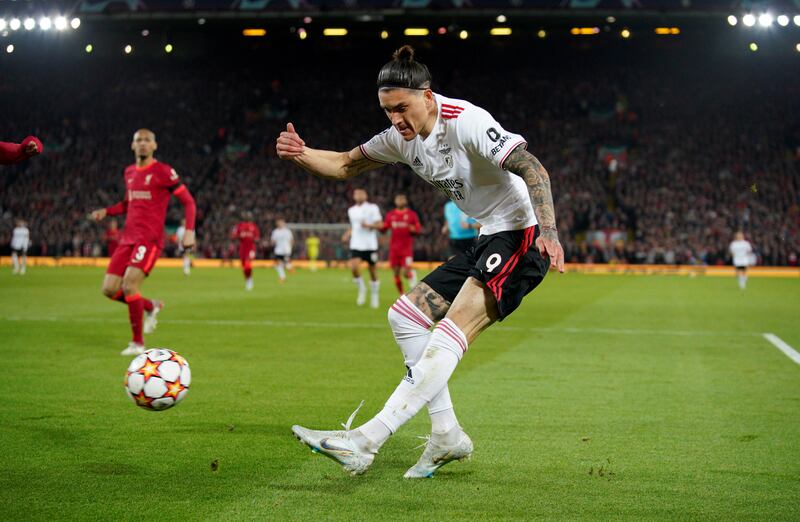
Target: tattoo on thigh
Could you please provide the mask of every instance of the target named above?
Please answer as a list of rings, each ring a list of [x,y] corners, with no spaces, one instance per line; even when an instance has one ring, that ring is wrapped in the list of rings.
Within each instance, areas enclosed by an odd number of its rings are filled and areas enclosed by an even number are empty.
[[[445,316],[450,307],[451,303],[445,299],[426,284],[421,282],[407,296],[415,306],[433,321],[439,321]]]

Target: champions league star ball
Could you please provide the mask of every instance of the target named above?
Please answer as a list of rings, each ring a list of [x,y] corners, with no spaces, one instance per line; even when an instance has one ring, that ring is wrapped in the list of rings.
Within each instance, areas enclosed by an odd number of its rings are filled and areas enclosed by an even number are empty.
[[[156,411],[168,409],[180,402],[187,395],[191,380],[191,371],[187,360],[177,353],[168,349],[150,349],[135,358],[129,365],[124,382],[126,393],[136,405],[147,410]]]

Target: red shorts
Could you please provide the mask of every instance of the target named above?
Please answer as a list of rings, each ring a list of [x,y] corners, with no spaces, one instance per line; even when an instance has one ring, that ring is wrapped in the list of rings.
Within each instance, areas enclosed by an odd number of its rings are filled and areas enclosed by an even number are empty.
[[[129,266],[141,269],[147,275],[149,275],[161,253],[161,249],[157,245],[150,243],[138,243],[134,245],[132,244],[119,245],[115,250],[112,256],[106,273],[122,277]]]
[[[239,255],[241,263],[245,268],[249,268],[251,266],[252,262],[256,257],[256,252],[255,247],[248,249],[240,249]]]
[[[390,267],[395,268],[395,267],[406,268],[410,267],[413,262],[413,256],[411,252],[401,252],[389,251],[389,261]]]

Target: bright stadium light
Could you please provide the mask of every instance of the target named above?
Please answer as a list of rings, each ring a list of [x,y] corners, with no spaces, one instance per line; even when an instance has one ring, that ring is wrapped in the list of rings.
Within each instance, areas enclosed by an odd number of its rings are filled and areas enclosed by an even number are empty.
[[[14,31],[18,30],[21,26],[21,22],[18,18],[14,18],[9,22],[9,26],[12,31]]]
[[[762,13],[758,18],[759,25],[763,27],[768,27],[772,25],[773,21],[773,17],[771,14],[767,13]]]
[[[9,44],[6,48],[6,52],[9,54],[13,53],[15,48],[13,44]]]
[[[247,28],[242,31],[242,35],[250,37],[258,37],[265,36],[267,32],[262,28]]]
[[[335,36],[345,36],[348,34],[348,30],[345,28],[323,28],[323,35],[332,37]]]
[[[32,18],[26,18],[23,23],[24,28],[29,31],[35,28],[36,23],[34,19]]]
[[[93,52],[93,45],[90,43],[85,46],[85,51],[88,55],[89,54]]]
[[[463,40],[467,39],[469,36],[469,35],[468,31],[464,30],[461,30],[459,34],[459,38]]]
[[[547,34],[547,33],[544,29],[540,29],[537,33],[537,37],[541,39],[542,39],[546,38]]]
[[[727,22],[732,26],[736,26],[738,22],[738,20],[736,16],[734,15],[729,15],[727,18]]]
[[[173,45],[168,43],[169,44],[166,44],[164,49],[167,54],[168,54],[172,53],[174,49]]]
[[[404,31],[405,36],[426,36],[429,34],[429,30],[426,28],[406,28]]]
[[[796,15],[793,17],[793,21],[796,26],[800,26],[800,15]]]
[[[800,43],[798,43],[795,48],[798,53],[800,53]]]
[[[777,18],[777,22],[781,27],[785,27],[788,26],[790,21],[788,16],[786,15],[779,15]]]
[[[52,26],[52,20],[48,17],[41,17],[39,21],[39,26],[41,30],[45,31],[49,30]]]
[[[751,27],[755,25],[756,19],[754,15],[748,13],[748,14],[744,15],[742,19],[742,21],[746,27]]]
[[[490,35],[495,36],[510,36],[512,33],[512,29],[508,27],[495,27],[490,30]]]
[[[65,30],[68,26],[68,22],[66,18],[63,16],[57,16],[54,22],[54,26],[56,30],[61,31]]]
[[[758,45],[754,42],[753,42],[749,44],[749,48],[752,52],[756,52],[758,49]]]
[[[308,34],[306,30],[307,29],[301,28],[297,30],[298,34],[298,35],[301,40],[305,40],[307,38]]]
[[[630,38],[631,34],[630,30],[626,28],[622,30],[620,34],[621,34],[622,38],[626,39]]]
[[[0,18],[0,31],[2,31],[6,29],[7,25],[7,23],[5,19],[4,18]]]
[[[385,30],[382,30],[380,34],[381,39],[388,39],[389,35],[389,32]]]
[[[77,29],[80,27],[81,23],[81,22],[80,18],[79,18],[75,17],[77,18],[72,18],[70,22],[70,27],[71,25],[72,29]]]
[[[125,46],[124,49],[125,54],[131,54],[133,50],[133,47],[129,44]]]
[[[504,23],[507,21],[507,17],[506,16],[501,14],[496,17],[496,22],[499,23]]]
[[[447,29],[446,28],[442,26],[437,29],[437,34],[442,35],[446,34],[447,33]]]

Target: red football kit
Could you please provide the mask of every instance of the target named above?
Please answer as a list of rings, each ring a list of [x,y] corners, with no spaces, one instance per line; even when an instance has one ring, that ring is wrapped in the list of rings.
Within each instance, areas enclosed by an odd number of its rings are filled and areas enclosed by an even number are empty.
[[[256,224],[250,221],[245,221],[237,224],[233,229],[231,237],[239,241],[239,256],[242,263],[248,262],[256,257],[256,251],[255,244],[261,237],[259,228]]]
[[[194,200],[174,169],[167,164],[155,161],[142,168],[132,164],[126,168],[124,174],[126,195],[123,201],[106,209],[107,215],[112,216],[127,212],[126,222],[122,232],[120,242],[111,259],[107,273],[122,276],[129,265],[142,269],[147,275],[151,271],[163,247],[164,229],[166,214],[170,197],[175,195],[184,206],[186,226],[186,230],[194,230],[196,209]]]
[[[413,236],[419,233],[421,229],[420,221],[416,212],[407,208],[403,210],[393,209],[387,213],[381,231],[391,230],[391,236],[389,254],[390,267],[409,267],[413,261]]]
[[[43,152],[43,146],[40,140],[34,136],[28,136],[20,144],[7,142],[0,142],[0,164],[13,164],[18,163],[35,155]],[[37,147],[37,151],[32,154],[29,154],[26,149],[30,142],[36,143]]]

